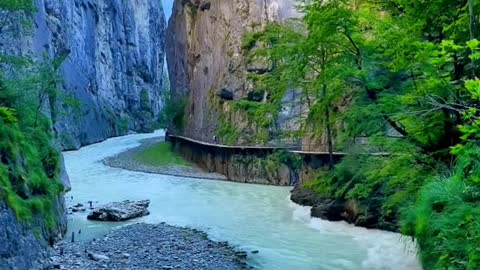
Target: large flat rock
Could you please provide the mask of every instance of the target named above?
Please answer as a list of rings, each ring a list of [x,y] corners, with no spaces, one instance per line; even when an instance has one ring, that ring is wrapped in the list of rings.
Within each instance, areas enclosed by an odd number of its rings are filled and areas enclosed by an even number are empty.
[[[124,221],[144,216],[149,215],[148,207],[150,203],[150,200],[132,201],[127,200],[120,202],[113,202],[97,208],[92,211],[87,217],[89,220],[106,221]]]

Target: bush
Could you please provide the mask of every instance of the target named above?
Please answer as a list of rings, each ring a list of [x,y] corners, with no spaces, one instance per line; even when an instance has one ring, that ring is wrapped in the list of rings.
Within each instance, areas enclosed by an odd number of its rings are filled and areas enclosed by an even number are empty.
[[[166,101],[165,106],[161,114],[160,119],[160,123],[162,127],[167,127],[171,126],[176,129],[181,130],[184,128],[186,119],[185,120],[186,107],[188,103],[188,98],[175,99],[169,98]]]
[[[472,270],[480,269],[480,187],[477,180],[479,176],[480,160],[480,147],[472,143],[468,143],[461,147],[454,174],[448,177],[439,177],[422,188],[416,205],[404,214],[402,228],[404,233],[414,236],[417,240],[424,269],[463,269]]]
[[[480,251],[479,247],[480,239],[480,188],[469,184],[455,177],[440,179],[422,188],[416,208],[404,216],[403,232],[415,236],[419,246],[421,260],[425,269],[464,269],[471,270],[480,269]]]
[[[58,153],[51,146],[51,141],[50,130],[37,127],[36,129],[26,128],[23,133],[18,123],[6,123],[0,119],[0,198],[4,199],[16,214],[18,219],[30,223],[37,214],[41,214],[49,226],[55,226],[52,204],[63,190],[63,186],[59,182],[59,163]]]

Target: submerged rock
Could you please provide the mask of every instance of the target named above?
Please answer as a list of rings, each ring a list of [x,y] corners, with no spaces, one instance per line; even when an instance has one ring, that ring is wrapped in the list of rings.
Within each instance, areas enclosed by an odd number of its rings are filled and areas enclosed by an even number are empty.
[[[114,202],[97,208],[90,213],[87,217],[89,220],[106,221],[124,221],[148,215],[149,214],[148,207],[150,203],[150,200],[132,201],[127,200],[122,202]]]

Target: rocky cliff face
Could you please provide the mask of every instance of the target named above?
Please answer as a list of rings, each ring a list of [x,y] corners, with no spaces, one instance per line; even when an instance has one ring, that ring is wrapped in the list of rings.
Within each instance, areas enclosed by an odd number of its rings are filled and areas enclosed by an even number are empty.
[[[55,127],[62,146],[66,149],[74,149],[86,144],[97,142],[112,136],[124,134],[129,130],[145,130],[153,119],[157,117],[163,105],[161,96],[164,61],[165,18],[160,0],[36,0],[37,11],[32,35],[14,42],[8,37],[0,38],[0,49],[11,54],[26,54],[35,55],[39,58],[45,55],[50,59],[59,56],[68,54],[60,69],[63,90],[66,95],[73,98],[80,107],[60,108],[54,116],[56,121]]]
[[[182,155],[188,161],[194,163],[199,167],[208,172],[213,172],[221,174],[225,176],[225,180],[229,181],[245,183],[282,186],[290,186],[294,185],[300,181],[300,172],[299,168],[294,168],[291,163],[282,158],[279,153],[275,153],[272,149],[248,149],[236,148],[238,149],[217,147],[210,145],[204,145],[179,138],[171,137],[170,140],[174,149]]]
[[[0,201],[0,241],[3,245],[0,245],[0,269],[13,269],[45,269],[48,257],[48,251],[47,247],[57,241],[61,240],[66,231],[67,222],[64,205],[63,196],[54,202],[54,209],[57,215],[56,226],[53,228],[48,227],[40,215],[33,223],[29,223],[19,222],[14,212],[6,205]]]
[[[0,203],[0,241],[3,243],[0,246],[0,255],[2,259],[0,261],[0,269],[42,269],[42,259],[46,259],[46,250],[42,242],[38,241],[33,232],[26,229],[22,224],[18,223],[14,213],[2,203]]]
[[[46,106],[45,114],[52,117],[61,149],[76,149],[83,145],[97,142],[112,136],[124,134],[129,130],[147,130],[150,121],[157,117],[163,105],[161,92],[164,63],[164,44],[165,22],[161,1],[157,0],[35,0],[36,10],[35,14],[6,14],[5,10],[0,13],[12,23],[7,24],[3,20],[0,35],[0,56],[29,56],[39,61],[45,60],[49,61],[61,56],[65,58],[59,69],[59,98],[69,99],[79,106]],[[48,201],[48,205],[55,222],[46,219],[43,213],[29,209],[35,214],[26,220],[18,214],[18,206],[14,207],[3,191],[4,186],[0,190],[0,269],[44,269],[48,246],[58,240],[66,231],[67,221],[63,193]],[[20,26],[26,16],[34,16],[34,22],[30,31],[26,31]],[[68,178],[62,165],[61,181],[66,190],[70,189]],[[1,152],[2,166],[12,166],[6,154]],[[28,178],[27,169],[23,169],[20,178]],[[6,173],[1,171],[0,180],[7,181]],[[16,151],[24,145],[13,141]],[[18,89],[18,95],[31,94]],[[8,68],[0,71],[8,74]],[[49,99],[51,105],[57,101]],[[14,156],[20,159],[24,157]]]
[[[21,269],[44,269],[47,265],[49,256],[47,247],[60,240],[66,232],[67,228],[67,220],[65,204],[62,194],[52,202],[52,212],[55,217],[55,222],[54,226],[48,225],[41,213],[35,217],[29,222],[20,221],[12,209],[4,202],[0,200],[0,244],[0,269]],[[61,164],[60,180],[66,191],[70,191],[70,184],[68,176],[63,165],[63,158]]]
[[[298,15],[294,7],[296,1],[290,0],[177,0],[174,6],[173,14],[170,20],[167,35],[167,57],[172,90],[174,99],[185,98],[187,106],[182,131],[183,135],[205,141],[213,141],[221,124],[222,113],[227,111],[228,101],[244,99],[254,92],[254,86],[247,76],[251,73],[259,73],[266,68],[260,63],[248,63],[242,50],[242,43],[245,33],[253,31],[258,31],[268,22],[284,20]],[[291,124],[285,123],[290,120],[289,114],[297,110],[286,105],[283,109],[279,118],[285,122],[277,124],[291,129]],[[229,119],[237,125],[241,126],[244,121],[240,116],[232,115]],[[294,91],[285,96],[285,102],[291,102]]]

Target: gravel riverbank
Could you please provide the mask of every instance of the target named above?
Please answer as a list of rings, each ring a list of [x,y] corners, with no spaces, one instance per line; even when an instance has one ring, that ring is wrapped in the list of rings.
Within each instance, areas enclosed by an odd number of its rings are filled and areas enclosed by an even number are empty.
[[[102,161],[107,166],[129,170],[134,171],[138,171],[148,173],[168,175],[182,177],[197,178],[217,180],[226,180],[226,176],[216,173],[212,173],[206,172],[199,168],[194,166],[181,166],[177,165],[161,166],[151,166],[141,163],[135,159],[135,154],[151,147],[160,142],[164,141],[164,137],[157,137],[159,138],[146,139],[142,141],[140,146],[126,151],[111,157],[107,158]]]
[[[127,270],[146,270],[155,269],[166,270],[170,269],[181,270],[228,270],[247,269],[246,258],[246,252],[237,251],[226,243],[220,243],[210,240],[206,233],[197,230],[172,226],[163,223],[154,225],[148,224],[138,224],[126,226],[111,232],[102,239],[85,242],[62,242],[56,245],[53,252],[49,269],[88,270],[106,269]]]

